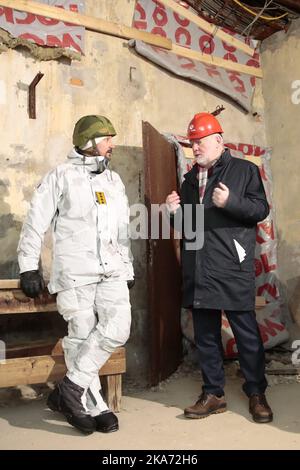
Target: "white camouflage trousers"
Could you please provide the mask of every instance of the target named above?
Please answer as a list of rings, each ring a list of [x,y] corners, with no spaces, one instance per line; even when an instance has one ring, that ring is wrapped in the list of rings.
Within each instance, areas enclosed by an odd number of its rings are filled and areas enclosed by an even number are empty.
[[[93,416],[97,416],[108,408],[101,395],[101,385],[98,372],[116,348],[124,345],[130,335],[131,309],[129,297],[129,292],[126,281],[104,279],[101,282],[73,288],[58,292],[57,297],[57,307],[59,312],[68,323],[68,336],[64,337],[63,344],[66,365],[68,370],[67,375],[70,380],[86,390],[82,400],[87,412]]]

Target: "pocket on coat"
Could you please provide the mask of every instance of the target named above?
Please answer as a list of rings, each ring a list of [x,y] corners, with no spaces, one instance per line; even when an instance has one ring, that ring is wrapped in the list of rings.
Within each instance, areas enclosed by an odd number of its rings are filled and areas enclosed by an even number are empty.
[[[233,240],[237,256],[240,264],[245,260],[247,253],[245,249],[241,243],[239,242],[234,238]]]

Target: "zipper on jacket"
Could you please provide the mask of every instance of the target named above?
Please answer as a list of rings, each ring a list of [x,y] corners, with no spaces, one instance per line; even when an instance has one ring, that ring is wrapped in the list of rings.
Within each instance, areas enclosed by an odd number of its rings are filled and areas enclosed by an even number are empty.
[[[103,274],[105,277],[106,273],[106,272],[104,264],[102,260],[100,246],[101,248],[101,240],[99,232],[99,225],[98,227],[99,219],[98,208],[97,203],[95,200],[94,191],[92,183],[92,178],[89,178],[90,188],[91,188],[93,200],[96,208],[96,215],[97,233],[97,249],[100,262],[101,265],[103,270]],[[98,242],[99,240],[99,244]]]

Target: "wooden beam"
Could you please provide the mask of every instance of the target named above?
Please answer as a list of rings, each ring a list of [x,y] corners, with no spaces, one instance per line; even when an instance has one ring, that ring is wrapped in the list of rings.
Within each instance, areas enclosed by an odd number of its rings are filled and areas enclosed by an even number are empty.
[[[192,22],[208,33],[215,36],[238,49],[251,56],[253,56],[255,50],[243,42],[230,35],[226,33],[215,25],[208,22],[194,13],[180,5],[173,0],[159,0],[160,3],[166,6],[174,11]]]
[[[143,41],[152,45],[170,50],[172,46],[171,40],[167,38],[147,32],[145,32],[124,25],[111,22],[98,18],[70,11],[29,0],[0,0],[0,5],[14,9],[62,21],[71,23],[75,25],[84,27],[89,30],[98,32],[126,39],[135,39]]]
[[[199,52],[180,46],[173,44],[171,53],[172,52],[180,56],[205,63],[209,65],[213,65],[219,67],[225,68],[225,69],[261,78],[263,77],[262,69],[237,63],[229,60],[222,59],[222,58]]]
[[[20,283],[19,279],[0,279],[0,289],[19,289],[20,287]]]
[[[49,381],[56,381],[62,379],[66,372],[66,368],[63,356],[54,356],[46,355],[44,356],[39,356],[9,359],[0,362],[0,387],[8,387],[20,385],[25,385],[41,383],[45,383]],[[126,367],[125,348],[118,348],[111,356],[99,371],[100,376],[120,374],[126,372]]]
[[[35,340],[37,341],[32,341],[15,345],[7,345],[5,351],[6,359],[18,358],[23,357],[21,358],[27,357],[47,355],[56,355],[56,345],[54,340]],[[61,353],[58,355],[62,355],[62,351]]]
[[[0,387],[8,387],[20,385],[24,385],[41,383],[45,383],[49,381],[55,381],[61,379],[64,375],[66,371],[66,368],[63,356],[56,356],[52,357],[48,355],[46,356],[37,356],[25,358],[9,359],[5,361],[0,361]]]
[[[100,370],[99,372],[99,376],[125,373],[126,371],[126,358],[125,347],[119,347],[121,348],[117,348]]]
[[[255,299],[255,308],[262,308],[266,306],[266,301],[264,297],[260,296],[256,296]]]
[[[55,298],[55,296],[50,294],[46,291],[41,295],[38,298],[32,299],[26,296],[21,290],[15,289],[10,289],[6,290],[0,290],[0,315],[5,314],[17,314],[30,313],[53,312],[57,312],[57,308]]]
[[[125,347],[118,347],[112,354],[108,360],[103,366],[100,370],[99,375],[105,375],[125,373],[126,369],[126,352]],[[52,349],[51,356],[63,356],[64,354],[62,346],[62,341],[60,338],[57,342]]]

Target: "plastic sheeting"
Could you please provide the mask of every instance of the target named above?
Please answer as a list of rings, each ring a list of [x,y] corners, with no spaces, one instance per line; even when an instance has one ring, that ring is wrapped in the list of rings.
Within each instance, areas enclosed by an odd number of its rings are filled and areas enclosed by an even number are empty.
[[[206,55],[211,55],[232,61],[240,64],[259,67],[259,55],[256,51],[252,57],[221,40],[216,36],[211,36],[195,24],[175,13],[170,9],[154,0],[139,0],[136,4],[133,25],[138,29],[170,38],[173,43],[196,51]],[[236,72],[212,65],[202,63],[202,62],[179,56],[166,50],[146,44],[140,41],[130,41],[130,45],[135,48],[138,53],[177,75],[202,83],[229,96],[247,111],[251,110],[251,102],[255,84],[255,77],[241,73]],[[246,38],[232,31],[224,30],[225,32],[246,43]],[[186,8],[197,14],[190,6]]]
[[[8,32],[13,38],[17,38],[24,41],[28,41],[37,45],[63,49],[69,49],[78,53],[83,54],[84,46],[84,27],[74,25],[57,20],[30,13],[15,10],[11,8],[0,6],[0,28]],[[52,6],[56,5],[67,10],[84,13],[85,5],[85,0],[39,0],[39,3],[43,3]]]

